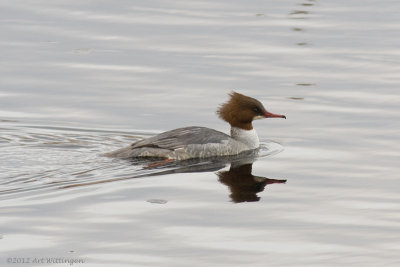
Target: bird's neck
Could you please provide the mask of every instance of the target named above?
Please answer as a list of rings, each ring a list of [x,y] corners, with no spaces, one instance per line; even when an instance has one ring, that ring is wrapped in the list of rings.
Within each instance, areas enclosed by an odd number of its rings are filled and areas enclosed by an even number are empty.
[[[243,143],[249,147],[250,149],[254,149],[258,148],[260,144],[258,136],[254,128],[250,130],[247,130],[236,127],[231,127],[231,137],[236,140]]]

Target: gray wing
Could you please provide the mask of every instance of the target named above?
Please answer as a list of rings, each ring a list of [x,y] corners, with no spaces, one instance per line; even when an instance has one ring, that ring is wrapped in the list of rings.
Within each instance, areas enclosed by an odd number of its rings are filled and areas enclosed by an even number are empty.
[[[180,128],[162,133],[152,137],[136,142],[131,145],[133,149],[138,148],[148,147],[155,148],[159,148],[171,150],[179,149],[191,144],[200,144],[215,143],[219,143],[223,140],[228,140],[232,137],[224,133],[205,127],[192,126],[190,127]]]

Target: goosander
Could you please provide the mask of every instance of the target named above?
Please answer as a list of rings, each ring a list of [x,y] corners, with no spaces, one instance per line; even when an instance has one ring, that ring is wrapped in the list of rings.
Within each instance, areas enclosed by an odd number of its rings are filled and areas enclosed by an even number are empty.
[[[231,127],[230,136],[217,130],[198,126],[193,126],[175,129],[136,142],[127,147],[108,153],[104,154],[105,156],[122,158],[130,158],[151,157],[164,158],[168,160],[184,160],[194,158],[204,158],[208,157],[237,155],[245,151],[258,149],[260,144],[258,136],[252,125],[253,120],[265,118],[286,118],[286,116],[274,114],[267,111],[259,100],[235,92],[231,92],[229,101],[221,105],[217,112],[220,118],[229,123]]]

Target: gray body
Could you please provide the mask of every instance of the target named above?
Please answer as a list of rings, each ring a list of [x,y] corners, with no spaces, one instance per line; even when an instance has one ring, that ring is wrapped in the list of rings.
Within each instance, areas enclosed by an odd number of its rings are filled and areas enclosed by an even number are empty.
[[[253,147],[249,147],[249,145],[237,140],[226,134],[209,128],[196,126],[192,126],[190,127],[180,128],[162,133],[146,139],[138,141],[127,147],[105,154],[105,156],[124,158],[147,157],[153,157],[168,158],[178,160],[183,160],[193,158],[202,158],[218,156],[236,155],[247,150],[255,149]]]

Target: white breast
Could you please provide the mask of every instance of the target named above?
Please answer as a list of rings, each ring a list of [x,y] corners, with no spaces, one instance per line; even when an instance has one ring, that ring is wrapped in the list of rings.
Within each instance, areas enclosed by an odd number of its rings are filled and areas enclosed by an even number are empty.
[[[260,145],[258,136],[255,130],[254,129],[250,130],[246,130],[239,128],[235,127],[231,127],[231,137],[238,141],[242,142],[243,143],[249,147],[249,149],[255,149],[259,147],[259,145]]]

